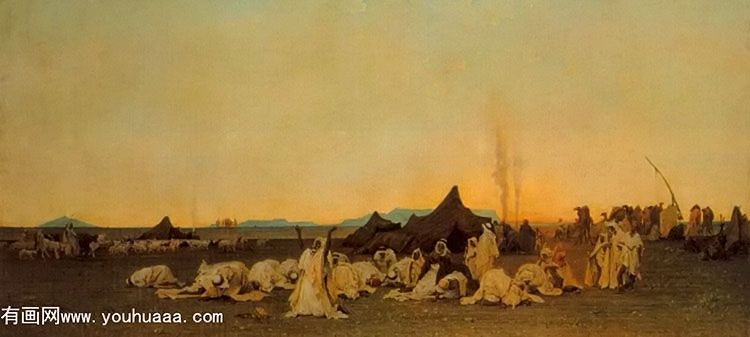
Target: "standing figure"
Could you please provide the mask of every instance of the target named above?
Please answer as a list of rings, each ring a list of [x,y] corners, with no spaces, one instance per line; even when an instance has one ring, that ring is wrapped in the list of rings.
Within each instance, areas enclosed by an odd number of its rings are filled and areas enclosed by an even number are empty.
[[[622,240],[618,241],[618,246],[621,247],[620,260],[617,277],[619,286],[617,290],[621,291],[626,288],[633,288],[636,279],[640,279],[640,261],[644,250],[644,246],[639,234],[633,229],[632,229],[623,235],[622,236]]]
[[[312,247],[305,250],[300,257],[299,262],[300,275],[293,291],[289,298],[291,309],[284,317],[295,317],[301,315],[310,315],[318,317],[324,316],[330,319],[349,318],[346,314],[338,310],[336,299],[330,297],[325,283],[326,279],[327,258],[330,247],[331,234],[337,227],[333,227],[328,231],[327,238],[318,237],[315,240]]]
[[[608,278],[609,281],[607,285],[608,289],[617,289],[620,285],[618,275],[622,261],[621,262],[621,257],[624,247],[623,243],[624,237],[624,233],[618,223],[609,223],[608,226],[610,233],[610,238],[611,246],[609,258],[609,265],[607,266]]]
[[[712,235],[713,230],[713,226],[714,214],[711,208],[707,206],[707,207],[702,210],[702,222],[700,230],[699,229],[699,234],[706,235]]]
[[[609,287],[609,267],[610,265],[611,233],[601,233],[598,238],[595,245],[591,252],[589,253],[584,282],[586,286],[593,287],[599,286],[603,289]]]
[[[577,212],[576,226],[578,231],[575,243],[578,244],[587,243],[591,242],[590,234],[591,227],[593,224],[593,220],[591,217],[589,207],[584,205],[585,206],[573,208]]]
[[[472,279],[478,281],[485,272],[493,268],[495,261],[499,256],[499,251],[496,242],[496,238],[494,233],[491,228],[491,224],[487,223],[483,225],[483,232],[478,239],[471,237],[468,242],[464,258],[464,263],[468,268]]]
[[[685,239],[692,236],[696,236],[698,231],[698,227],[700,224],[702,215],[700,206],[696,204],[691,208],[690,213],[689,221],[684,231],[684,235]]]
[[[72,253],[74,256],[78,256],[80,251],[80,247],[78,239],[78,236],[73,229],[73,223],[68,223],[65,227],[63,234],[62,232],[61,242],[64,244],[69,244],[71,247]]]

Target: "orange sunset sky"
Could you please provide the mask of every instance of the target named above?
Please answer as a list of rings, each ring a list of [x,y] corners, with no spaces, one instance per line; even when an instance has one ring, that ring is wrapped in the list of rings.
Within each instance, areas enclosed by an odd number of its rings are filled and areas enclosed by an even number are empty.
[[[521,216],[536,221],[572,220],[574,205],[590,204],[594,215],[616,204],[650,204],[669,201],[669,193],[643,157],[649,156],[667,176],[684,211],[696,203],[728,216],[733,205],[750,205],[750,3],[746,1],[607,1],[575,2],[523,1],[107,1],[2,1],[0,11],[0,225],[29,227],[66,214],[102,226],[151,226],[166,214],[179,226],[205,226],[220,217],[263,219],[278,218],[334,223],[378,210],[434,207],[455,184],[468,207],[502,210],[500,182],[507,181],[508,220],[514,221],[518,194]]]

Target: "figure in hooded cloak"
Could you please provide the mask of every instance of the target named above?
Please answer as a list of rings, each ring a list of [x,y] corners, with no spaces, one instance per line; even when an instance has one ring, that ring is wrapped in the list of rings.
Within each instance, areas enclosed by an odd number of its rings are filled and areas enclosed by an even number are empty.
[[[65,227],[61,237],[61,243],[70,245],[72,252],[73,256],[78,256],[80,252],[80,247],[77,233],[73,229],[73,223],[68,223]]]
[[[640,261],[644,250],[644,246],[639,234],[633,229],[623,234],[621,239],[617,244],[621,251],[619,258],[620,262],[618,268],[617,281],[620,289],[625,288],[632,288],[637,278],[640,279]]]
[[[472,296],[461,298],[460,303],[463,305],[475,304],[480,302],[495,303],[502,303],[513,308],[523,303],[527,302],[544,303],[543,299],[536,295],[530,294],[516,283],[512,278],[507,275],[503,269],[491,269],[485,273],[480,281],[480,286]]]
[[[302,315],[309,315],[319,317],[325,316],[330,319],[349,318],[346,314],[338,310],[336,299],[330,297],[326,285],[326,274],[327,256],[329,251],[331,234],[336,228],[330,229],[326,239],[320,237],[315,239],[312,247],[305,250],[300,257],[299,262],[300,275],[293,291],[289,298],[291,310],[285,314],[286,317],[294,317]]]
[[[454,271],[453,273],[449,274],[440,280],[436,286],[435,291],[438,295],[436,296],[441,299],[458,299],[467,296],[467,285],[468,281],[466,277],[462,272]]]
[[[712,235],[713,231],[713,226],[714,214],[711,208],[707,206],[707,207],[702,210],[702,221],[701,226],[699,230],[699,234],[706,235]]]
[[[380,247],[374,254],[372,259],[375,266],[383,273],[387,273],[388,270],[398,261],[395,253],[392,248]]]
[[[451,258],[451,252],[447,246],[447,240],[443,238],[438,241],[435,245],[433,252],[428,256],[420,274],[419,279],[420,280],[431,270],[431,266],[435,263],[438,267],[436,276],[438,281],[455,270]]]
[[[491,228],[491,224],[487,223],[483,225],[483,231],[478,240],[472,237],[468,241],[466,251],[464,255],[464,263],[468,268],[472,279],[478,281],[485,272],[493,268],[495,261],[499,256],[499,251],[496,242],[496,238],[494,233]]]
[[[265,294],[254,289],[257,284],[249,279],[249,270],[243,262],[237,261],[220,262],[213,264],[209,264],[204,260],[198,268],[197,275],[191,285],[177,289],[158,289],[155,294],[160,298],[168,298],[173,300],[191,298],[216,298],[227,297],[239,302],[250,301],[258,301],[262,300]]]
[[[567,260],[567,253],[563,243],[558,243],[555,247],[553,253],[553,263],[558,266],[557,270],[558,274],[563,280],[562,285],[562,289],[565,291],[575,291],[579,290],[583,288],[575,276],[573,272],[572,267]]]
[[[553,269],[552,275],[554,280],[555,287],[563,289],[563,291],[577,291],[583,288],[582,287],[573,274],[571,267],[567,262],[566,257],[566,251],[562,243],[558,243],[552,252],[548,247],[544,247],[537,264],[547,269]]]
[[[386,275],[386,284],[394,286],[402,285],[408,288],[412,288],[415,287],[423,267],[426,262],[424,256],[419,248],[416,248],[412,253],[410,257],[405,257],[391,267]]]
[[[690,212],[689,221],[685,229],[683,234],[686,239],[692,236],[696,236],[698,233],[699,227],[701,223],[702,217],[702,212],[700,206],[696,204],[691,208]]]
[[[609,287],[609,277],[610,255],[611,244],[610,239],[611,233],[601,233],[598,237],[595,246],[590,253],[589,253],[584,282],[586,286],[593,287],[599,286],[603,289]]]
[[[543,295],[553,296],[557,296],[563,293],[562,289],[554,287],[553,278],[550,274],[555,272],[556,268],[545,268],[538,264],[529,263],[521,266],[516,273],[514,280],[515,283],[521,285],[525,285],[525,289],[530,293],[537,292]]]
[[[455,271],[452,266],[450,251],[447,247],[445,239],[441,239],[436,243],[434,251],[429,256],[423,267],[417,282],[410,292],[402,292],[397,289],[393,289],[382,298],[386,299],[394,299],[399,301],[414,300],[434,299],[438,282],[448,275]]]
[[[142,288],[152,287],[155,288],[176,288],[184,285],[177,280],[168,266],[164,265],[154,265],[156,266],[145,267],[133,272],[125,281],[127,286]]]

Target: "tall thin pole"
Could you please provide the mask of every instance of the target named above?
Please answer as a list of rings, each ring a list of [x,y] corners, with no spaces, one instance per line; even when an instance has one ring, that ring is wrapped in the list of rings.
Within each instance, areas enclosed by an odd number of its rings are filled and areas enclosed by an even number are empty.
[[[654,168],[655,172],[659,174],[660,178],[661,177],[669,191],[671,196],[672,202],[677,208],[678,214],[678,216],[681,220],[683,217],[680,208],[676,200],[675,196],[671,187],[664,175],[662,173],[650,159],[646,156],[646,159],[650,165]]]

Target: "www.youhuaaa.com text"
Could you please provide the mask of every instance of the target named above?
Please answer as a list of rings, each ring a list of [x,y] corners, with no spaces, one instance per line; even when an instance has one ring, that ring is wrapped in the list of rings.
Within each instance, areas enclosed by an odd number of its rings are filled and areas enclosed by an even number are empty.
[[[58,307],[34,307],[30,306],[14,307],[8,306],[0,308],[0,320],[6,325],[49,325],[72,324],[100,324],[104,326],[112,324],[147,324],[151,323],[170,324],[194,323],[201,324],[216,324],[223,323],[223,313],[204,312],[184,315],[177,312],[138,312],[134,308],[127,312],[102,312],[98,317],[90,312],[73,312],[63,311]]]

